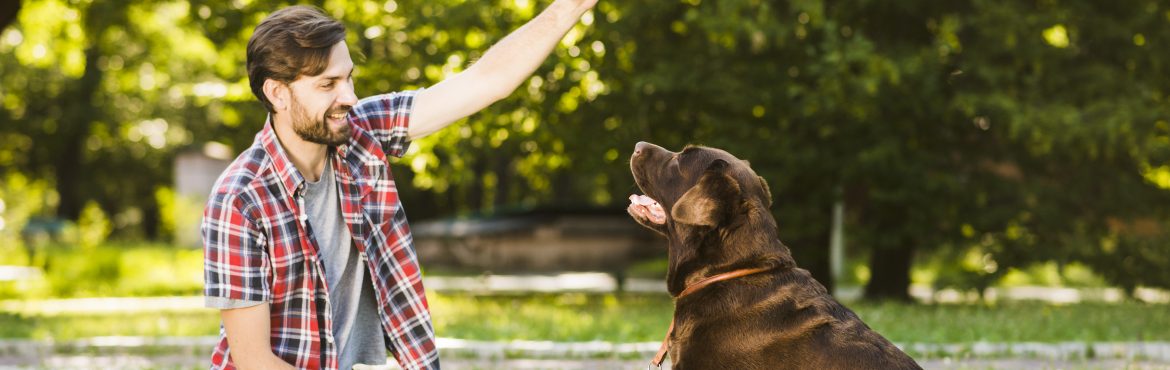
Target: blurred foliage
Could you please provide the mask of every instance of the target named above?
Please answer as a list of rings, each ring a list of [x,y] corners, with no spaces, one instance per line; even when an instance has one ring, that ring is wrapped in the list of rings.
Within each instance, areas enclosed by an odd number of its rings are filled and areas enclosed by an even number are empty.
[[[1082,263],[1076,262],[1065,264],[1059,264],[1052,262],[1036,264],[1023,269],[1012,269],[1005,273],[998,285],[1005,286],[1037,286],[1060,287],[1102,287],[1107,285],[1104,278]]]
[[[1152,0],[1119,3],[1101,0],[963,1],[687,0],[600,2],[564,40],[547,61],[515,94],[449,129],[418,141],[394,169],[412,220],[547,204],[619,206],[633,187],[625,160],[635,142],[643,139],[676,149],[690,142],[720,147],[748,160],[771,183],[783,236],[802,265],[824,280],[828,270],[827,245],[831,204],[844,200],[850,253],[870,256],[868,296],[905,298],[913,258],[939,254],[960,264],[975,255],[974,272],[994,263],[998,272],[981,275],[985,285],[1011,269],[1049,262],[1084,262],[1114,284],[1170,287],[1167,202],[1170,195],[1170,60],[1162,51],[1170,41],[1170,5]],[[164,220],[163,209],[179,209],[152,195],[167,193],[177,151],[212,140],[243,150],[265,117],[247,88],[243,49],[253,27],[270,11],[291,2],[271,0],[38,0],[25,3],[18,20],[0,35],[0,189],[21,189],[25,183],[45,184],[53,191],[29,198],[4,190],[9,230],[32,214],[84,221],[90,203],[101,209],[113,238],[164,238],[177,231]],[[359,95],[429,86],[466,67],[494,43],[547,5],[547,1],[312,0],[349,26],[348,42],[359,57],[355,77]],[[47,199],[32,213],[10,211],[37,199]]]

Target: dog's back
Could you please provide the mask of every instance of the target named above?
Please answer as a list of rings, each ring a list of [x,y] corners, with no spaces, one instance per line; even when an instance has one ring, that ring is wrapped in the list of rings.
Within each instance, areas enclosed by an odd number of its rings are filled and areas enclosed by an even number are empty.
[[[783,271],[775,271],[747,279],[743,283],[695,296],[693,300],[679,302],[676,308],[676,338],[681,338],[672,354],[676,369],[921,369],[916,363],[890,342],[867,326],[856,314],[836,301],[805,269],[793,268]]]

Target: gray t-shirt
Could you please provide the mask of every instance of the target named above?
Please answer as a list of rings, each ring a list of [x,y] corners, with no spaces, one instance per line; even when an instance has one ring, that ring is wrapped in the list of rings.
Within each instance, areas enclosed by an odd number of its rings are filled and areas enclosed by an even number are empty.
[[[318,182],[306,182],[305,203],[308,219],[319,247],[319,255],[324,266],[329,293],[333,320],[333,334],[339,353],[339,369],[351,369],[354,364],[385,364],[387,353],[372,285],[366,277],[368,268],[365,258],[353,244],[351,236],[342,216],[337,181],[333,178],[332,161],[328,161],[324,172]]]
[[[332,331],[339,355],[339,369],[349,370],[356,364],[380,365],[386,363],[387,353],[373,287],[368,278],[366,258],[353,246],[351,235],[342,217],[340,200],[337,190],[338,184],[334,178],[331,160],[327,160],[327,164],[320,179],[316,182],[306,182],[304,204],[314,238],[318,241],[319,255],[325,270],[333,323]],[[251,302],[209,297],[207,303],[210,307],[224,309],[247,307],[267,302]]]

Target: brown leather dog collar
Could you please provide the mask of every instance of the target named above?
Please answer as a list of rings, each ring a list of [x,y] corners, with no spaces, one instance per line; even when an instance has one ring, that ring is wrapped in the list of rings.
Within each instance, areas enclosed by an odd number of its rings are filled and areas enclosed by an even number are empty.
[[[760,267],[758,268],[736,270],[711,276],[699,281],[692,285],[685,288],[675,299],[680,299],[686,296],[717,282],[750,275],[770,270],[773,267]],[[665,356],[669,348],[670,337],[673,331],[675,322],[673,318],[665,337],[658,351],[648,367],[649,370],[652,367],[660,368],[662,363],[664,362]]]

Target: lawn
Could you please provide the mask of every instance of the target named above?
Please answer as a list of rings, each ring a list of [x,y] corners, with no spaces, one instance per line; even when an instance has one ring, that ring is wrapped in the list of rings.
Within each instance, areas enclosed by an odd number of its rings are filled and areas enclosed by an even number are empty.
[[[1139,303],[1084,303],[1072,305],[1056,305],[1038,302],[1014,302],[990,306],[977,304],[922,305],[891,303],[852,303],[848,305],[873,328],[894,342],[960,343],[982,341],[998,342],[1127,341],[1170,341],[1170,306]],[[546,295],[503,296],[443,295],[433,297],[432,302],[437,332],[440,336],[482,340],[541,339],[559,341],[580,341],[599,340],[621,342],[660,341],[669,323],[672,307],[669,297],[662,295],[620,295],[550,294]]]
[[[144,336],[153,337],[176,336],[204,336],[217,334],[220,321],[217,312],[206,310],[197,311],[174,311],[126,314],[44,315],[28,313],[0,312],[0,339],[29,339],[63,341],[100,336]]]
[[[54,313],[35,303],[47,298],[158,296],[163,295],[192,296],[201,292],[202,251],[151,244],[109,244],[86,249],[72,248],[49,250],[41,261],[47,268],[45,278],[22,282],[0,282],[0,339],[49,339],[58,341],[100,336],[211,336],[218,332],[219,321],[217,311],[197,309],[98,314]],[[922,305],[859,303],[848,304],[872,327],[898,343],[925,343],[1109,341],[1170,341],[1170,306],[1135,302],[1059,305],[1037,302],[1011,302],[994,305],[972,304]],[[660,341],[671,318],[672,300],[664,294],[597,294],[575,293],[506,295],[441,294],[432,292],[429,296],[438,336],[477,340],[523,340],[645,342]],[[632,270],[631,275],[648,274],[661,276],[662,262],[653,262]]]
[[[177,248],[162,244],[140,243],[110,243],[86,248],[73,246],[55,245],[45,246],[33,265],[42,269],[43,275],[36,278],[16,281],[0,281],[0,300],[11,300],[57,298],[197,295],[201,293],[203,281],[203,253],[201,249]],[[0,264],[23,266],[27,262],[23,252],[11,246],[0,246]]]
[[[894,342],[905,343],[1032,342],[1066,342],[1170,341],[1170,306],[1138,303],[1086,303],[1071,305],[1057,305],[1035,302],[1016,302],[996,305],[924,305],[855,303],[848,305],[872,327]],[[565,294],[497,295],[430,294],[437,335],[444,337],[478,340],[518,340],[641,342],[660,341],[669,323],[672,306],[668,296],[654,294]],[[50,339],[58,341],[89,337],[117,335],[142,336],[209,336],[218,333],[218,315],[214,310],[197,309],[186,311],[173,311],[127,314],[45,314],[34,311],[0,312],[0,339]]]

